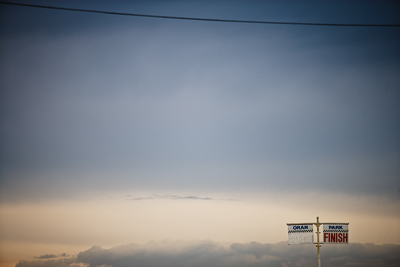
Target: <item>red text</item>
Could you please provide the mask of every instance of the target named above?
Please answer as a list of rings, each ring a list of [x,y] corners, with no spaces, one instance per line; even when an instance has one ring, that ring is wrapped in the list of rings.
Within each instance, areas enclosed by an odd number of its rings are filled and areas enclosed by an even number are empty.
[[[324,243],[348,243],[348,233],[324,233]]]

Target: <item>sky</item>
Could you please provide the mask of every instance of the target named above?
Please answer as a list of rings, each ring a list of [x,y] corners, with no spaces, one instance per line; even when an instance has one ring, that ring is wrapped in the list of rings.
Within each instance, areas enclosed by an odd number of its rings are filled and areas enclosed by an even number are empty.
[[[178,261],[183,266],[224,266],[233,261],[246,266],[305,266],[316,257],[315,246],[287,246],[287,223],[324,221],[349,223],[349,245],[323,245],[321,255],[325,252],[325,266],[366,266],[365,255],[377,266],[396,266],[400,259],[389,256],[400,250],[400,27],[347,27],[286,25],[195,21],[112,15],[46,9],[0,4],[0,266],[123,266],[136,260],[143,266],[156,266],[159,261],[176,267]],[[140,14],[259,21],[366,24],[400,24],[400,5],[394,1],[78,1],[21,1],[12,2]],[[283,258],[288,252],[299,257]]]

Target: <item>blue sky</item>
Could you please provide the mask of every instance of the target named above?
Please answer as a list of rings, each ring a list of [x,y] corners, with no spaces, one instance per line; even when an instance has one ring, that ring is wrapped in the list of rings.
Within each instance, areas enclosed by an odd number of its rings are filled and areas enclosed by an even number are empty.
[[[207,210],[230,210],[228,217],[233,216],[236,210],[244,216],[251,216],[245,209],[259,211],[264,207],[280,219],[272,225],[291,220],[311,220],[320,214],[359,225],[366,219],[374,221],[374,226],[390,221],[393,228],[399,225],[400,166],[400,118],[399,27],[341,27],[221,23],[118,16],[1,5],[0,69],[1,105],[1,204],[5,218],[12,207],[22,216],[27,210],[42,209],[44,218],[55,211],[57,202],[75,216],[82,213],[72,203],[85,200],[86,209],[118,199],[125,204],[112,203],[110,209],[125,207],[127,201],[133,205],[145,205],[136,209],[138,217],[147,209],[152,214],[142,225],[158,218],[159,206],[153,200],[169,209],[186,210],[195,216],[193,208],[207,201]],[[327,1],[323,3],[312,1],[107,1],[35,1],[36,4],[157,15],[247,20],[337,23],[399,24],[399,5],[392,1]],[[173,238],[170,234],[154,225],[148,230],[158,234],[123,240],[99,241],[99,246]],[[371,240],[364,234],[375,230],[367,229],[359,234],[357,242],[400,243],[399,231],[385,239],[375,234]],[[264,233],[237,236],[237,240],[227,240],[228,233],[215,237],[216,241],[251,242],[269,242],[268,237],[256,238]],[[9,242],[26,242],[7,231],[15,225],[11,216],[3,228]],[[290,203],[317,200],[315,207],[300,207],[298,216]],[[197,235],[179,235],[179,238],[214,238],[214,231]],[[274,236],[270,242],[284,241],[285,231],[282,236]],[[94,245],[91,238],[78,245]],[[247,217],[250,222],[258,219]]]

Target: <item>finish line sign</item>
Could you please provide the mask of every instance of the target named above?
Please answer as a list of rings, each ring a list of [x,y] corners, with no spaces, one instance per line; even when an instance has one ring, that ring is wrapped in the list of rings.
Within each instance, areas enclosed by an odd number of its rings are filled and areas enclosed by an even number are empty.
[[[287,223],[288,229],[288,241],[289,245],[294,244],[314,244],[314,235],[313,226],[316,226],[317,247],[318,263],[318,267],[321,267],[320,252],[321,244],[348,244],[349,234],[348,223],[319,223],[319,217],[317,217],[316,223]],[[323,226],[323,242],[320,242],[320,227]]]
[[[323,241],[319,242],[319,240],[318,241],[319,244],[349,244],[349,232],[348,223],[318,223],[288,223],[288,244],[314,244],[314,232],[313,225],[317,225],[317,232],[316,232],[318,239],[319,239],[319,227],[323,225]]]
[[[348,232],[349,232],[348,228],[348,224],[323,224],[323,243],[336,243],[334,244],[341,243],[348,243]]]

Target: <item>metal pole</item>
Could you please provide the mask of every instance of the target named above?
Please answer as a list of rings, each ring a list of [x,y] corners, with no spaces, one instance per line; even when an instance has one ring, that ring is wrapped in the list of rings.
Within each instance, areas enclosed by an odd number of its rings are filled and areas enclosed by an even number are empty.
[[[318,267],[321,267],[320,256],[320,249],[321,245],[320,247],[319,234],[320,234],[319,229],[320,224],[319,221],[319,217],[317,217],[317,221],[316,225],[317,229],[317,251],[318,263]]]

